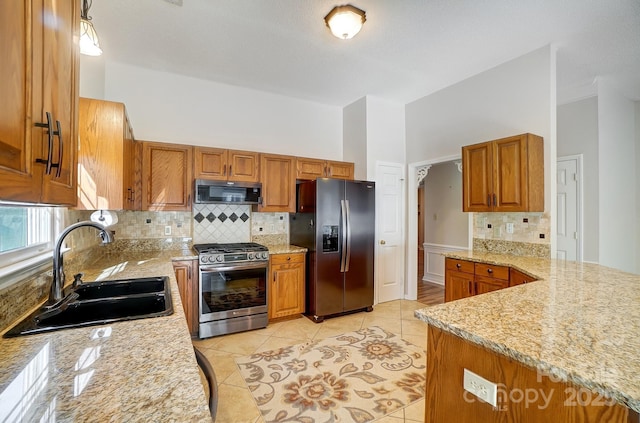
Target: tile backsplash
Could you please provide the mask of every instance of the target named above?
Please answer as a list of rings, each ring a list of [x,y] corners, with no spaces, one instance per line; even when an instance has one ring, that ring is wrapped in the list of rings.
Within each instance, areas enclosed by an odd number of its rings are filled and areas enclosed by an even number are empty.
[[[485,251],[517,255],[550,258],[550,216],[545,213],[478,213],[474,214],[473,251]]]
[[[251,239],[251,205],[205,204],[194,204],[192,217],[193,227],[193,244],[208,243],[249,242]]]

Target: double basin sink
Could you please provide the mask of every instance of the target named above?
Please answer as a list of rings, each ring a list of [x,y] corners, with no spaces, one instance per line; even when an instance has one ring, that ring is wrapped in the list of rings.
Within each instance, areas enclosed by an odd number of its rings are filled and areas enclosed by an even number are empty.
[[[7,332],[4,336],[9,337],[40,333],[62,329],[104,324],[120,321],[164,316],[172,314],[173,310],[169,278],[165,276],[84,283],[76,287],[63,298],[59,303],[52,306],[43,306],[31,314]]]

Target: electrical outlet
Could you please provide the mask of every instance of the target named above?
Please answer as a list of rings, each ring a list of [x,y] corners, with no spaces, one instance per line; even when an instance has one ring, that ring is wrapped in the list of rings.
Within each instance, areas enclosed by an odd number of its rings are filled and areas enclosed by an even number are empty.
[[[463,380],[463,388],[483,401],[488,403],[497,408],[497,384],[491,382],[472,372],[465,368],[463,372],[464,373]]]
[[[512,223],[506,223],[506,232],[509,234],[513,234],[514,230],[514,224]]]
[[[165,230],[164,231],[165,235],[171,235],[171,226],[165,226]]]

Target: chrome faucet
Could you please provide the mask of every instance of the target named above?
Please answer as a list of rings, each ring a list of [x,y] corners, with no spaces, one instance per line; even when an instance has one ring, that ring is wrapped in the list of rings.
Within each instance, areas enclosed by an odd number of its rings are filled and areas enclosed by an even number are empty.
[[[69,226],[59,235],[53,254],[53,280],[51,286],[48,305],[53,305],[59,302],[63,297],[63,289],[65,281],[65,276],[63,268],[63,259],[61,251],[64,239],[69,233],[78,228],[83,227],[93,227],[99,230],[99,234],[103,244],[110,243],[113,241],[113,236],[103,225],[90,221],[82,221]]]

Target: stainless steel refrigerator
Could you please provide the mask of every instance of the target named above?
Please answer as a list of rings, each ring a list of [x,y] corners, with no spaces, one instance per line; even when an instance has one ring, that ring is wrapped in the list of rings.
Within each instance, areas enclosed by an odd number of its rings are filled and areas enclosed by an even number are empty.
[[[295,214],[290,214],[290,239],[292,244],[308,248],[306,282],[306,314],[318,323],[328,316],[359,310],[371,311],[374,299],[375,183],[366,181],[348,181],[337,179],[322,178],[315,181],[302,182],[297,185],[297,210]]]

